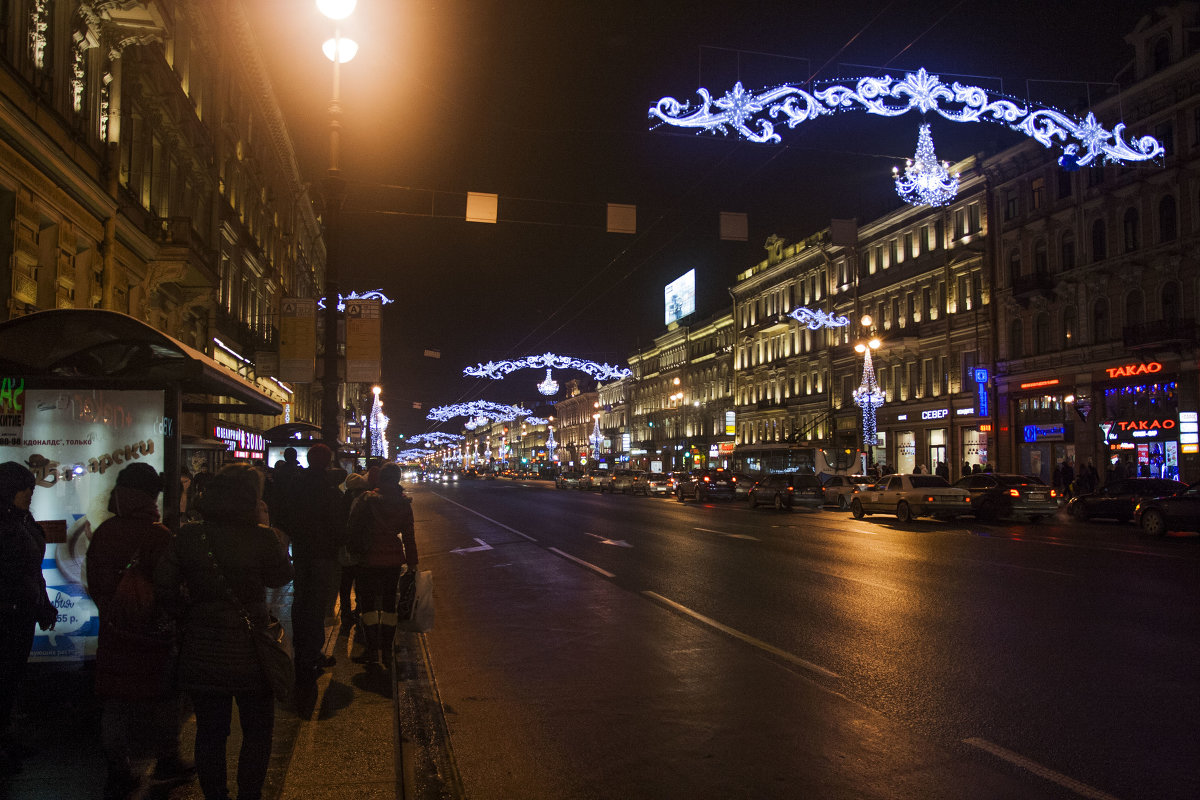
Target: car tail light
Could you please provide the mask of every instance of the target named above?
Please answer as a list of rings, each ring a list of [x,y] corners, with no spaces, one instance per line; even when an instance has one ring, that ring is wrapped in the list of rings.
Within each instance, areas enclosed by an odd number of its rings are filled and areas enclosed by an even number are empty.
[[[934,502],[935,498],[932,496],[927,496],[924,498],[926,502]]]
[[[731,482],[734,483],[738,482],[736,476],[735,476],[731,478]]]
[[[706,476],[703,477],[704,482],[710,482],[710,477],[706,475]]]
[[[1009,492],[1010,496],[1019,498],[1020,494],[1019,490],[1015,489],[1010,489]]]

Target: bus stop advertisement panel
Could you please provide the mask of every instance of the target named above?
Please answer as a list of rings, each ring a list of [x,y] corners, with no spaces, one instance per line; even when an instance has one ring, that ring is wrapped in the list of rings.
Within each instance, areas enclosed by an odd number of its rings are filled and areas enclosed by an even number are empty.
[[[168,424],[164,419],[164,390],[56,389],[15,390],[7,395],[0,428],[0,461],[17,461],[33,471],[36,481],[30,511],[46,533],[47,545],[42,567],[50,599],[59,612],[54,631],[37,630],[30,658],[31,662],[76,661],[94,657],[98,632],[98,612],[87,592],[85,562],[93,531],[109,516],[108,501],[119,471],[130,462],[148,463],[160,472],[164,471],[165,434]]]

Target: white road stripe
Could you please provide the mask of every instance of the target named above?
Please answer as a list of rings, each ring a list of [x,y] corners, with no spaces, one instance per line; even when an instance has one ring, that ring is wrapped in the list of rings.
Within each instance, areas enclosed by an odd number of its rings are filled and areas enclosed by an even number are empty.
[[[430,492],[440,498],[488,521],[500,527],[526,539],[532,542],[538,541],[533,537],[516,530],[462,504],[449,499],[435,492]]]
[[[1097,800],[1118,800],[1114,796],[1085,784],[1035,762],[1021,755],[981,738],[974,737],[962,740],[966,744],[979,748],[1045,779],[1063,786],[1081,796]]]
[[[840,678],[838,674],[811,662],[807,661],[756,638],[714,620],[654,592],[648,591],[642,591],[644,595],[711,627],[736,638],[759,649],[806,669],[835,679]]]
[[[611,579],[616,577],[616,575],[588,562],[569,554],[554,547],[549,547],[548,550],[554,553],[606,577]]]

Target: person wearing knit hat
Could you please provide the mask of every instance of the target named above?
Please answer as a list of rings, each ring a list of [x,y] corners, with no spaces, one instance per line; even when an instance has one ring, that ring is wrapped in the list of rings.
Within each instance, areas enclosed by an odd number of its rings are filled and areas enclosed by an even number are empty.
[[[137,461],[126,464],[119,472],[107,507],[114,515],[96,528],[89,546],[85,566],[89,594],[97,605],[100,622],[95,671],[95,692],[102,699],[101,736],[108,769],[103,798],[125,798],[141,781],[133,771],[135,731],[152,731],[145,741],[152,742],[156,759],[155,780],[190,780],[195,768],[180,753],[180,694],[175,686],[171,668],[177,640],[172,627],[161,624],[163,615],[154,607],[144,608],[145,616],[133,616],[126,604],[117,601],[119,584],[139,577],[143,585],[152,587],[154,571],[170,546],[173,534],[161,523],[158,499],[165,482],[153,465]]]
[[[295,659],[298,713],[302,716],[311,711],[308,707],[315,698],[316,679],[325,668],[335,663],[334,657],[325,655],[325,616],[331,610],[339,590],[338,552],[345,536],[346,510],[342,493],[332,479],[333,451],[325,443],[315,443],[307,451],[307,468],[298,471],[283,488],[278,520],[272,520],[291,539],[294,570],[292,619]]]
[[[0,735],[9,736],[12,713],[33,643],[35,625],[44,630],[53,630],[57,618],[57,609],[51,604],[42,571],[46,545],[44,533],[29,511],[36,482],[34,474],[21,463],[11,462],[0,463],[0,553],[0,630],[0,721]],[[0,775],[19,770],[21,754],[15,737],[0,741]]]

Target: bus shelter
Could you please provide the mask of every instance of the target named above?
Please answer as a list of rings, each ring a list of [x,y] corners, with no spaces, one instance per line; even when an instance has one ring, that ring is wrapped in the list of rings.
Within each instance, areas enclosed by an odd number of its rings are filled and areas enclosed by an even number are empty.
[[[98,622],[95,606],[87,595],[84,565],[92,531],[109,516],[107,502],[122,465],[136,461],[148,463],[164,474],[163,510],[180,508],[181,420],[184,412],[279,415],[282,405],[205,354],[128,315],[106,310],[62,309],[35,313],[0,323],[0,460],[21,462],[33,472],[38,483],[30,510],[47,534],[47,554],[42,566],[52,600],[60,612],[55,631],[38,632],[31,661],[75,661],[94,655]],[[163,514],[167,524],[178,524],[177,514]]]

